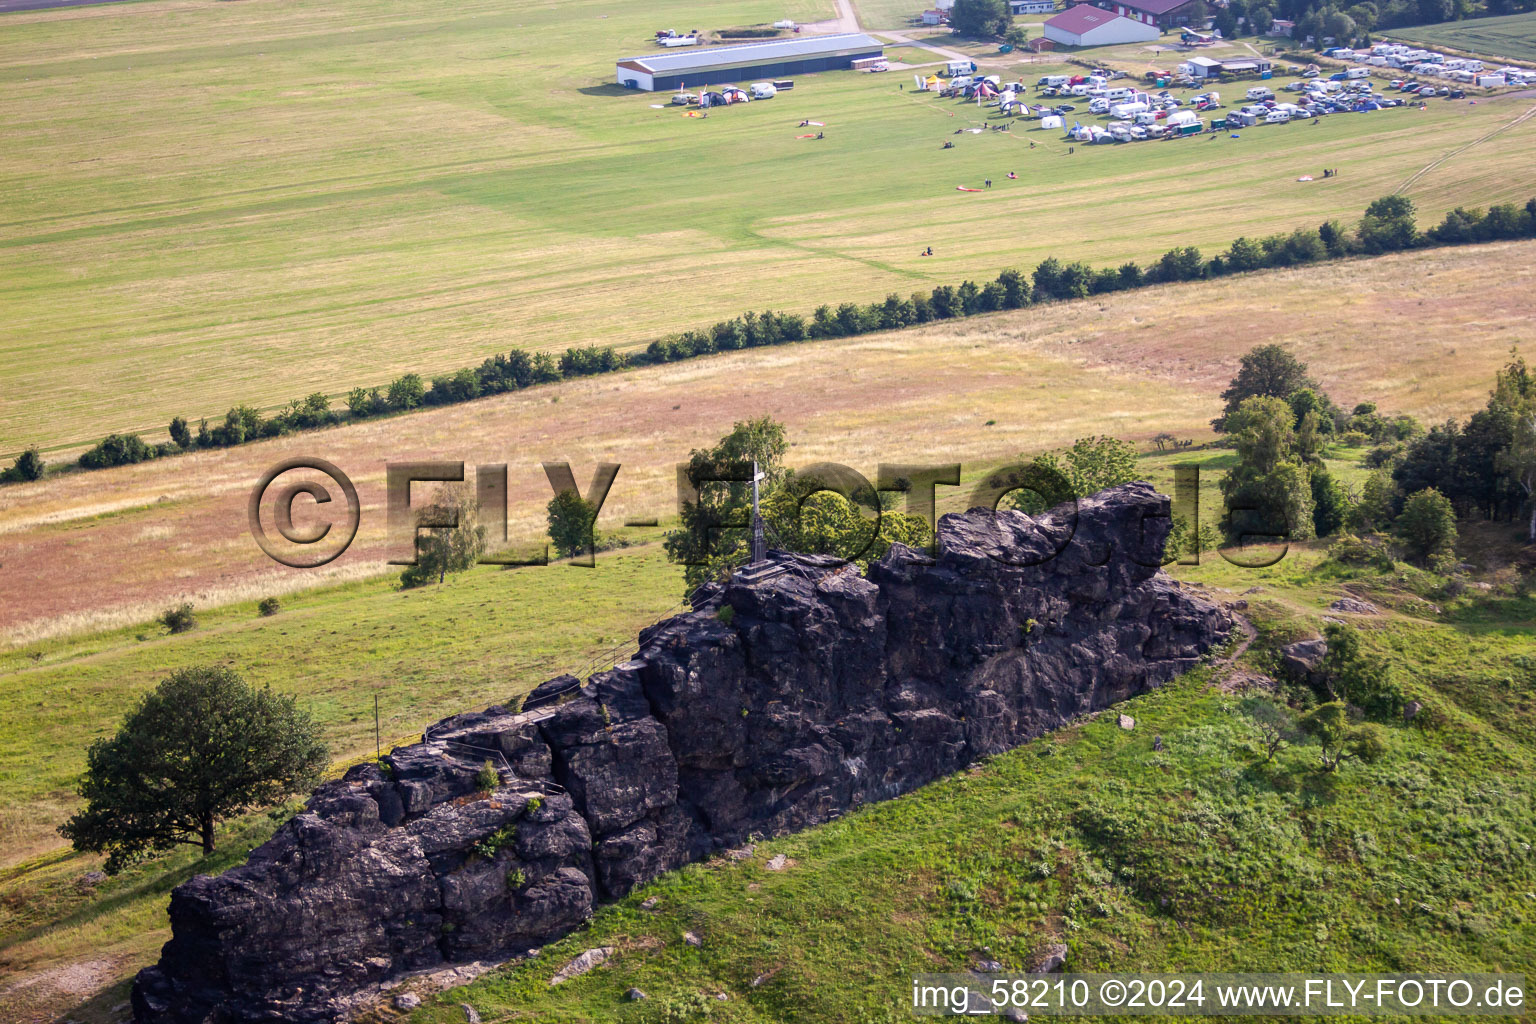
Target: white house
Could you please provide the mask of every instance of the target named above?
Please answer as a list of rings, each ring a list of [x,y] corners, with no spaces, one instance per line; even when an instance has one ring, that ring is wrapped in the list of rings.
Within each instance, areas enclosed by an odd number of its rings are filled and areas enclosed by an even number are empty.
[[[1161,33],[1157,27],[1086,4],[1080,4],[1046,21],[1043,27],[1044,37],[1059,45],[1068,46],[1097,46],[1149,41],[1159,38]]]

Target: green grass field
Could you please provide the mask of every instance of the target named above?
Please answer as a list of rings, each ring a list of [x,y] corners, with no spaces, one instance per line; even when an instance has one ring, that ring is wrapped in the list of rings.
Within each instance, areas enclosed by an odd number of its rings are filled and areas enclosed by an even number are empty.
[[[954,151],[939,146],[984,110],[898,91],[900,75],[804,75],[793,94],[694,120],[610,84],[613,58],[645,52],[654,27],[697,19],[696,8],[674,1],[640,10],[603,0],[506,8],[481,0],[447,9],[418,0],[333,7],[310,0],[208,5],[151,0],[128,5],[6,16],[0,63],[7,144],[0,153],[0,302],[6,310],[0,383],[14,399],[0,407],[0,451],[68,445],[117,429],[161,430],[171,415],[217,415],[237,401],[271,406],[316,389],[334,394],[404,372],[450,370],[509,347],[638,342],[752,307],[804,309],[973,277],[1056,254],[1105,263],[1152,257],[1175,244],[1209,245],[1358,211],[1435,159],[1485,137],[1526,108],[1518,99],[1383,113],[1164,146],[1068,148],[1051,132],[960,137]],[[1468,149],[1416,182],[1410,192],[1430,216],[1450,206],[1527,198],[1526,158],[1536,146],[1536,122],[1498,136],[1498,161]],[[817,3],[737,0],[710,10],[722,24],[826,16]],[[824,141],[795,139],[803,116],[827,122]],[[1338,182],[1297,184],[1326,165],[1344,169]],[[954,192],[988,176],[1001,185],[982,196]]]
[[[1442,46],[1474,54],[1528,61],[1536,60],[1536,12],[1440,23],[1390,30],[1392,39],[1400,38],[1429,46]]]

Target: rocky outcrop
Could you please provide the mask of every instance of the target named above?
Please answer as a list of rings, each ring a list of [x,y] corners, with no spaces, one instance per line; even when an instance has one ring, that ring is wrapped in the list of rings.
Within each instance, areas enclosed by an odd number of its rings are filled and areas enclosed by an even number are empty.
[[[561,676],[531,693],[520,710],[498,707],[445,719],[414,744],[326,785],[243,866],[177,887],[169,904],[173,935],[158,965],[140,973],[132,997],[139,1022],[328,1021],[344,1015],[351,1001],[401,972],[521,952],[577,928],[601,900],[619,897],[658,874],[747,840],[823,823],[865,803],[889,798],[1177,676],[1229,632],[1227,612],[1182,590],[1154,567],[1169,523],[1168,501],[1144,484],[1133,483],[1041,517],[977,511],[943,518],[937,559],[897,546],[863,575],[825,560],[778,557],[705,592],[697,609],[644,630],[635,657],[584,682]],[[488,758],[501,770],[501,786],[478,793],[475,776]]]

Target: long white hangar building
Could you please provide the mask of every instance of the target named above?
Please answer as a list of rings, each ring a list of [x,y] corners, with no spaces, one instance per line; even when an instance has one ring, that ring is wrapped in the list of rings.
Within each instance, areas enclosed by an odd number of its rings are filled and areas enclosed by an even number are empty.
[[[854,60],[883,57],[883,44],[863,33],[845,33],[697,49],[685,52],[671,51],[621,60],[615,65],[619,85],[647,91],[674,91],[680,88],[739,82],[755,79],[781,78],[796,74],[849,68]]]

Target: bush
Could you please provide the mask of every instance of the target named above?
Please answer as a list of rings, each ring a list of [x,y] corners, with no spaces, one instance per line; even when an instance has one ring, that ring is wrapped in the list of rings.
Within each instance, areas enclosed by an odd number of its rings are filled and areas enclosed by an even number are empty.
[[[1343,534],[1331,545],[1328,552],[1329,559],[1343,566],[1375,569],[1385,572],[1391,572],[1396,566],[1385,546],[1380,542],[1350,534]]]
[[[182,449],[192,448],[193,441],[192,436],[185,418],[178,416],[173,418],[169,425],[168,431],[172,442]]]
[[[491,760],[486,759],[482,767],[476,775],[475,781],[477,791],[484,793],[490,793],[499,787],[501,782],[499,773]]]
[[[179,634],[192,630],[196,624],[193,607],[190,603],[184,603],[162,613],[158,620],[171,634]]]
[[[1394,532],[1404,547],[1410,560],[1425,564],[1431,564],[1453,556],[1457,535],[1455,513],[1450,501],[1434,488],[1426,488],[1410,495],[1394,524]]]
[[[390,383],[387,392],[387,403],[389,408],[400,411],[406,411],[420,406],[424,401],[426,389],[422,379],[414,373],[408,373]]]
[[[45,464],[36,448],[31,448],[19,455],[11,467],[0,473],[0,482],[28,482],[40,479],[44,472]]]
[[[147,444],[136,434],[111,434],[79,457],[79,464],[86,469],[105,468],[147,461],[155,457],[155,450]]]
[[[261,616],[268,617],[275,615],[281,608],[281,603],[277,597],[267,597],[258,602],[258,610]]]

